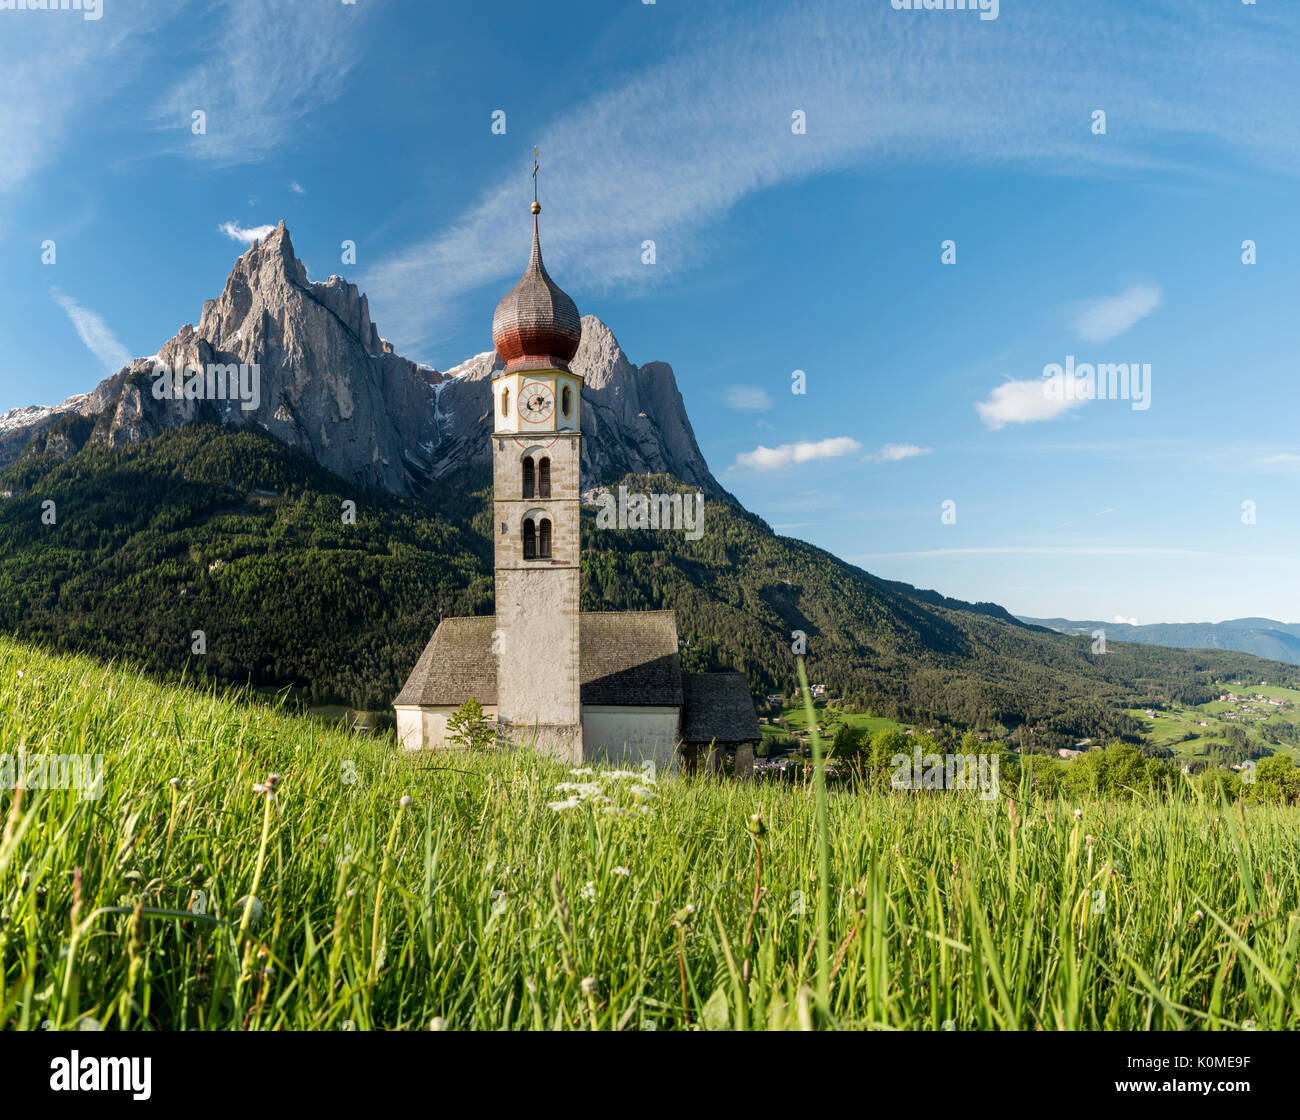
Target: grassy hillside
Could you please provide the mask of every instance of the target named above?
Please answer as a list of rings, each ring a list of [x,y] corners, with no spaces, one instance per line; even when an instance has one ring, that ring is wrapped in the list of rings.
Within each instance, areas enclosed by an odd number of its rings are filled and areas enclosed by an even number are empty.
[[[0,631],[66,648],[130,658],[159,672],[260,685],[297,684],[312,701],[385,709],[397,692],[441,614],[490,614],[492,601],[489,492],[482,477],[442,478],[425,504],[359,491],[269,437],[198,425],[113,452],[95,445],[66,460],[52,453],[29,454],[0,476],[0,488],[17,496],[0,502]],[[744,670],[757,693],[793,689],[792,632],[806,633],[809,671],[851,706],[880,717],[1012,732],[1026,751],[1072,745],[1077,737],[1136,739],[1142,726],[1123,710],[1159,701],[1194,705],[1210,698],[1216,681],[1241,675],[1300,685],[1300,670],[1229,653],[1195,653],[1113,642],[1105,655],[1092,654],[1090,641],[1023,626],[992,604],[967,604],[877,578],[805,543],[781,535],[728,499],[708,498],[704,538],[688,542],[682,533],[597,530],[592,509],[584,513],[584,609],[676,609],[687,668]],[[660,491],[677,487],[670,478],[630,479],[633,489]],[[45,501],[55,502],[56,524],[41,522]],[[344,501],[356,502],[355,524],[343,522]],[[194,631],[202,631],[207,653],[193,654]]]
[[[1295,969],[1300,946],[1300,810],[1263,807],[1225,811],[1197,800],[1070,803],[1033,798],[1023,789],[984,803],[973,793],[831,794],[831,1017],[814,1019],[807,995],[813,972],[813,800],[803,788],[664,778],[654,788],[608,772],[576,775],[527,753],[409,757],[384,738],[355,738],[274,710],[165,686],[83,658],[55,658],[0,638],[0,744],[104,755],[103,796],[91,802],[66,791],[0,792],[0,1027],[239,1029],[659,1029],[828,1025],[922,1029],[1281,1028],[1300,1012]],[[563,787],[565,781],[599,786],[608,803]],[[279,774],[273,800],[253,789]],[[755,813],[766,830],[757,840],[748,828]]]

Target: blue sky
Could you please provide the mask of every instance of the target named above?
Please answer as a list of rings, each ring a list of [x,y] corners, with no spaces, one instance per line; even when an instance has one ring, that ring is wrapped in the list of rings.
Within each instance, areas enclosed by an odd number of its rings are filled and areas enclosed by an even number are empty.
[[[249,231],[285,219],[313,279],[338,272],[363,285],[380,330],[405,355],[444,368],[490,347],[491,310],[526,262],[532,145],[542,147],[543,237],[549,269],[580,306],[609,323],[633,362],[672,362],[704,453],[726,486],[771,524],[883,575],[1028,614],[1157,622],[1262,615],[1300,621],[1300,445],[1294,387],[1299,349],[1300,3],[1002,1],[995,21],[962,11],[894,11],[889,0],[738,4],[620,0],[445,5],[379,0],[104,1],[99,20],[64,11],[0,11],[0,411],[85,392],[129,355],[149,355],[217,294]],[[1047,403],[1043,369],[1068,361],[1150,364],[1150,407],[1119,399]],[[805,370],[807,393],[791,394],[791,371]],[[357,264],[340,263],[342,241],[357,243]],[[1257,264],[1241,262],[1245,240],[1257,243]],[[956,264],[941,262],[943,241],[956,242]],[[506,111],[505,135],[492,133],[493,111]],[[191,131],[194,110],[206,112],[206,134]]]

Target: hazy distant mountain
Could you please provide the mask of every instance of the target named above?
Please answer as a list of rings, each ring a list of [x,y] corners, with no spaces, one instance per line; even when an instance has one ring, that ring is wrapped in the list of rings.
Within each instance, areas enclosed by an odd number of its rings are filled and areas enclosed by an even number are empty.
[[[1127,641],[1185,649],[1230,650],[1300,665],[1300,624],[1290,624],[1265,618],[1251,617],[1215,623],[1185,623],[1134,625],[1112,622],[1047,619],[1018,616],[1022,622],[1052,629],[1064,634],[1089,635],[1099,629],[1104,630],[1109,641]]]

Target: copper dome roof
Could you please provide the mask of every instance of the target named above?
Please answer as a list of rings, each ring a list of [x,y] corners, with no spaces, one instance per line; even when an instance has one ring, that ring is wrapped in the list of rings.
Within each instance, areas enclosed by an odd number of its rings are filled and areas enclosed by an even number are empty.
[[[493,319],[493,341],[497,352],[506,364],[505,373],[519,369],[553,367],[567,370],[569,361],[575,356],[581,337],[581,322],[575,302],[549,277],[543,264],[535,210],[533,240],[530,260],[520,281],[498,304]]]

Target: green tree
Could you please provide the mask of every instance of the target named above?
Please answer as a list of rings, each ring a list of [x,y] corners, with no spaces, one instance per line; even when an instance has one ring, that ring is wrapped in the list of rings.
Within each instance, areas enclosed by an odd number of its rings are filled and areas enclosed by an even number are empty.
[[[447,740],[455,745],[471,750],[485,751],[495,748],[497,738],[494,726],[485,716],[482,707],[476,698],[472,697],[447,720]]]
[[[1273,755],[1257,764],[1254,783],[1243,783],[1246,800],[1254,802],[1283,803],[1294,803],[1300,795],[1300,771],[1287,756]]]

